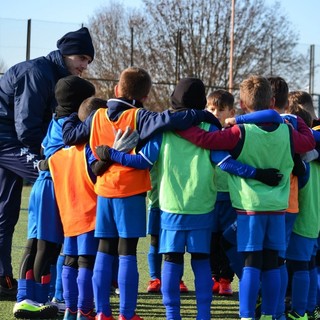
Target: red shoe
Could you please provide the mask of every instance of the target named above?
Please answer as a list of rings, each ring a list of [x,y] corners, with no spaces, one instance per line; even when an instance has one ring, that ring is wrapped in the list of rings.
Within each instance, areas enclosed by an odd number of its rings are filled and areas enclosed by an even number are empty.
[[[214,277],[212,278],[213,282],[212,292],[216,294],[220,293],[219,292],[220,286],[219,281],[217,281]]]
[[[130,320],[145,320],[139,316],[135,314]],[[123,315],[119,315],[119,316],[118,320],[127,320]]]
[[[151,280],[150,279],[149,284],[147,288],[147,292],[152,293],[156,293],[160,292],[161,287],[161,283],[160,279],[153,279],[155,280]]]
[[[104,313],[100,313],[96,315],[95,320],[115,320],[115,319],[112,315],[108,317],[103,314]]]
[[[180,284],[180,292],[183,293],[187,293],[189,291],[187,287],[183,281],[181,279]]]
[[[220,283],[219,294],[219,295],[226,296],[232,296],[233,294],[232,287],[231,289],[231,284],[230,280],[222,278],[220,278],[219,285]]]

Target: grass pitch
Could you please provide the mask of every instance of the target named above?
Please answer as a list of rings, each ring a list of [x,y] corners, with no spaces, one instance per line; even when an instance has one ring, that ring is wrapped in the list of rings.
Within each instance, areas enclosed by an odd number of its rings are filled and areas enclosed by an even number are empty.
[[[147,256],[149,248],[149,237],[139,239],[138,252],[138,264],[140,277],[137,313],[146,320],[161,319],[165,319],[165,309],[162,303],[162,298],[161,294],[148,294],[146,290],[149,279]],[[31,187],[24,187],[20,216],[19,222],[16,227],[13,241],[12,256],[12,260],[14,271],[14,276],[18,278],[18,271],[21,257],[24,251],[24,246],[26,242],[28,211],[28,201]],[[212,319],[238,319],[238,282],[236,277],[233,283],[234,296],[229,297],[214,296],[211,309],[212,311]],[[190,257],[187,253],[185,256],[185,266],[183,279],[189,289],[189,293],[181,295],[181,309],[182,319],[196,319],[196,313],[195,296],[193,278],[193,274],[190,265]],[[0,300],[0,320],[10,320],[14,319],[12,311],[14,305],[14,301],[6,301]],[[114,316],[118,315],[118,306],[119,298],[116,296],[111,296],[111,300]],[[56,320],[61,320],[64,316],[60,316]]]

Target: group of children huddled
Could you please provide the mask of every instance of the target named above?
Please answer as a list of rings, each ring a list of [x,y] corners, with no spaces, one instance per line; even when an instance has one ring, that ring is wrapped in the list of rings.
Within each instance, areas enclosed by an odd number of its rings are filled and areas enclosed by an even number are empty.
[[[64,320],[115,320],[110,303],[111,287],[116,284],[119,290],[119,320],[142,320],[136,313],[139,279],[137,260],[137,245],[140,237],[151,236],[148,258],[151,278],[147,292],[161,292],[167,320],[181,320],[180,293],[188,290],[183,282],[184,254],[190,252],[196,298],[197,320],[211,320],[212,293],[232,295],[231,283],[235,274],[239,277],[239,313],[241,319],[320,319],[317,268],[320,264],[317,245],[320,228],[320,196],[316,191],[320,186],[320,167],[317,148],[320,138],[318,128],[311,129],[314,113],[311,96],[304,92],[290,93],[284,79],[277,77],[250,76],[240,84],[240,104],[243,114],[235,117],[234,96],[225,90],[217,90],[206,96],[205,84],[198,78],[182,78],[172,92],[170,108],[162,113],[153,112],[142,108],[152,86],[150,75],[142,68],[130,67],[122,72],[114,91],[115,97],[106,101],[95,97],[95,88],[90,82],[73,75],[58,80],[55,92],[58,106],[43,143],[45,160],[38,162],[39,177],[33,187],[30,197],[27,247],[21,263],[17,299],[13,312],[16,318],[51,318],[57,316],[57,304],[49,303],[51,273],[61,250],[64,254],[61,278],[65,305]],[[285,301],[290,296],[290,309],[286,308]],[[146,197],[149,205],[147,215]]]

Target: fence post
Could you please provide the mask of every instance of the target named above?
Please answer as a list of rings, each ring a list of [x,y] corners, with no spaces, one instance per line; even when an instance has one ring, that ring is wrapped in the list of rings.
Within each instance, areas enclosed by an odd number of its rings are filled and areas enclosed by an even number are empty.
[[[26,59],[27,61],[30,60],[30,52],[31,36],[31,19],[28,19],[27,24],[27,35],[26,52]]]

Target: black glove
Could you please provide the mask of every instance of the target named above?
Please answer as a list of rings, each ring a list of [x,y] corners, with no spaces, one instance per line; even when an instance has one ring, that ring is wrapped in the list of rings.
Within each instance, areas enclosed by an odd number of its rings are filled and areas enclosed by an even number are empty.
[[[282,178],[283,176],[280,172],[279,174],[279,170],[274,168],[270,168],[266,169],[256,169],[256,174],[254,178],[255,179],[261,182],[270,186],[277,186]]]
[[[104,161],[100,161],[98,160],[93,162],[90,166],[92,171],[96,176],[99,176],[106,172],[108,168],[114,163],[113,161],[109,159],[110,160]]]
[[[100,160],[104,161],[108,161],[111,160],[110,157],[109,150],[110,148],[106,145],[101,145],[96,147],[96,152]]]

